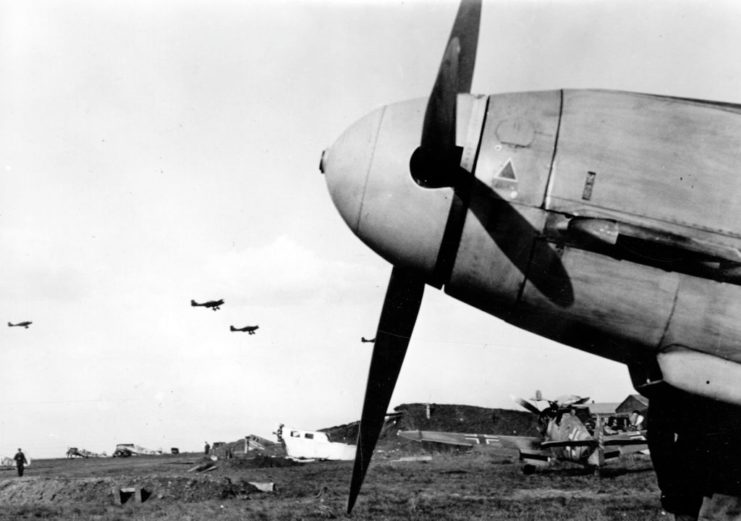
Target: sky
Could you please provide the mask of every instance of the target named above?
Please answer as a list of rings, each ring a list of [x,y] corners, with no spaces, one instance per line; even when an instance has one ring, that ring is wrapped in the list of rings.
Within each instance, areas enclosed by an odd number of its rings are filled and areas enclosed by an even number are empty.
[[[232,441],[250,433],[269,437],[280,423],[313,430],[359,419],[372,346],[358,340],[374,335],[391,267],[354,237],[332,205],[318,166],[321,152],[358,118],[384,104],[429,94],[457,7],[457,3],[389,0],[368,1],[106,0],[0,0],[0,322],[34,320],[30,329],[0,327],[0,455],[10,455],[20,446],[32,457],[61,457],[70,445],[110,454],[117,443],[135,443],[153,449],[199,450],[205,441]],[[472,91],[481,94],[565,88],[607,88],[741,103],[740,6],[730,2],[670,1],[502,0],[484,2],[477,64]],[[528,334],[429,288],[391,404],[429,402],[515,408],[510,396],[581,394],[600,401],[621,401],[632,389],[625,367]],[[189,306],[190,300],[226,300],[220,312]],[[229,333],[229,326],[260,325],[257,335]]]

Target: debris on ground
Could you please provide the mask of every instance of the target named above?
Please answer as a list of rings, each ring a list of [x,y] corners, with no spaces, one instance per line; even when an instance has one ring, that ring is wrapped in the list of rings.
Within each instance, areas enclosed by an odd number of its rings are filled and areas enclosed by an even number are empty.
[[[214,470],[216,466],[213,461],[205,461],[207,462],[200,463],[188,469],[187,472],[202,472]]]
[[[276,491],[275,483],[271,482],[247,482],[258,490],[262,492],[271,493]]]

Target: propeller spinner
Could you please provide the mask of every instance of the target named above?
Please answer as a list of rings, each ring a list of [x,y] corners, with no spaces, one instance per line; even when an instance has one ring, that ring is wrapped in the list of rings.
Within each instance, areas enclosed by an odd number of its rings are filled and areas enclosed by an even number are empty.
[[[320,168],[326,175],[331,196],[342,216],[357,235],[394,264],[378,326],[359,429],[357,449],[348,502],[348,514],[353,508],[372,457],[421,305],[425,284],[434,280],[434,269],[448,212],[460,199],[456,190],[461,180],[461,150],[456,144],[457,95],[470,92],[474,68],[481,12],[481,0],[462,0],[424,114],[421,134],[411,121],[416,117],[414,108],[407,111],[386,107],[363,118],[322,155]],[[391,168],[384,162],[390,155],[395,163],[404,152],[409,159],[407,178],[415,181],[392,192],[388,187]],[[368,198],[388,198],[394,196],[394,215],[371,216],[366,207]],[[454,188],[437,192],[434,199],[420,204],[419,186],[426,188]],[[383,142],[384,125],[395,126],[395,139]],[[396,218],[403,224],[415,223],[409,233],[398,233]],[[404,244],[404,249],[388,246],[395,241]],[[401,126],[408,132],[398,132]]]

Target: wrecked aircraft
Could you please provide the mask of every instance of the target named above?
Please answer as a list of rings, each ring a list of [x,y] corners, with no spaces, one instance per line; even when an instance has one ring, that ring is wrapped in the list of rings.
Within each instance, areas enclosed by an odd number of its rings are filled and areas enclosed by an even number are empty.
[[[276,433],[278,440],[284,443],[287,455],[291,459],[308,461],[311,460],[353,460],[357,446],[343,443],[330,441],[326,433],[318,431],[306,431],[284,427],[282,424]]]

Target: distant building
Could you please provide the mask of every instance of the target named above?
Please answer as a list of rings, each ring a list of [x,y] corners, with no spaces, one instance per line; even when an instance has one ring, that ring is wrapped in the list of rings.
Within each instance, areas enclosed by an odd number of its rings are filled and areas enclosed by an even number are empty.
[[[649,400],[641,395],[637,394],[631,394],[622,402],[617,406],[616,411],[618,413],[630,414],[634,411],[638,411],[641,415],[646,415],[648,408]]]

